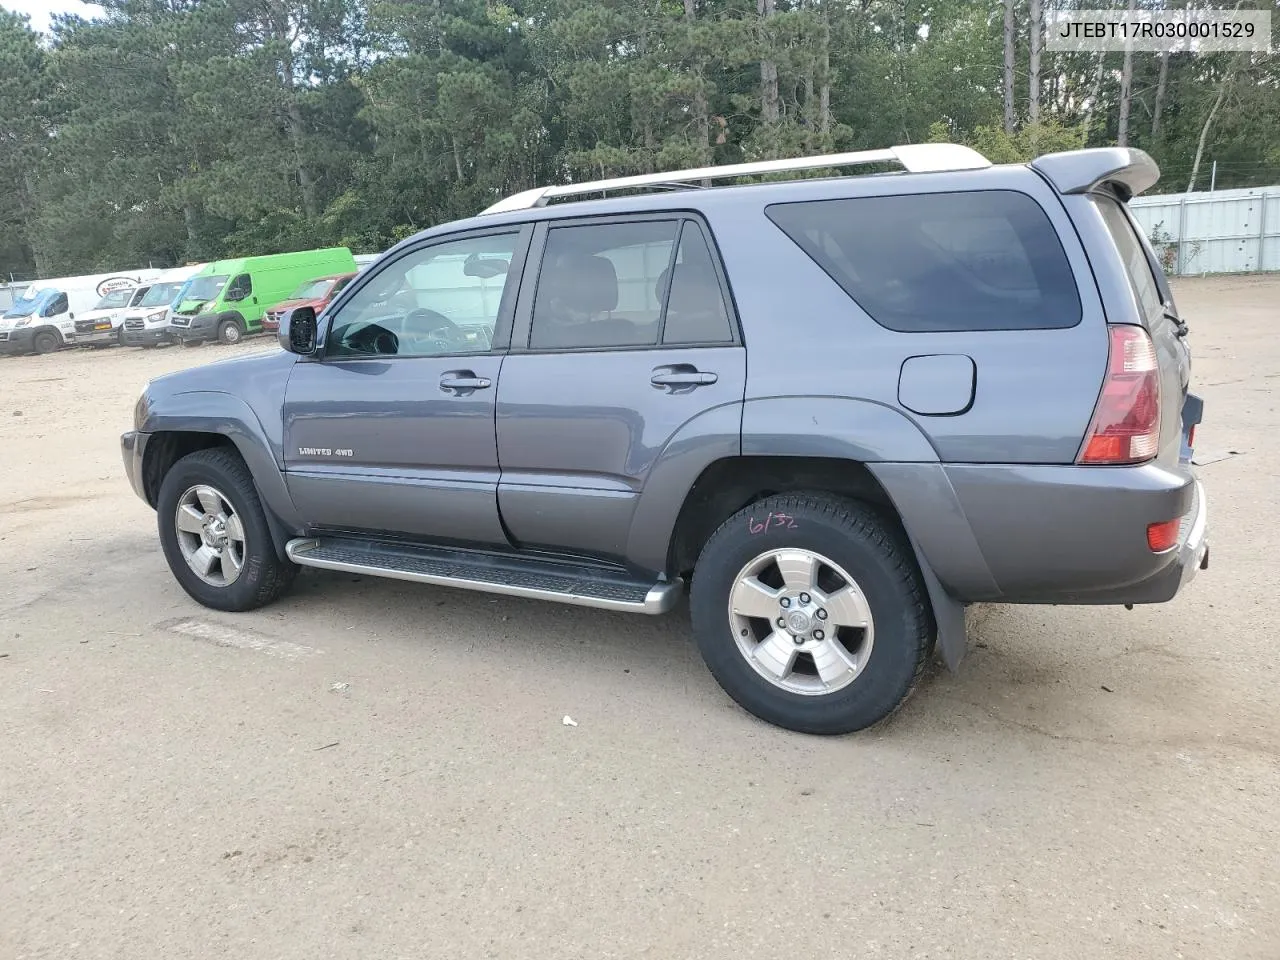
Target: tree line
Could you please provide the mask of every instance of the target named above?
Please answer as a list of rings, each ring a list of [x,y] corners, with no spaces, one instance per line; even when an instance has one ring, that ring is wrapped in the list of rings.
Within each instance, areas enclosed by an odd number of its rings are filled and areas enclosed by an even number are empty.
[[[1159,190],[1205,189],[1214,160],[1218,188],[1280,182],[1280,57],[1260,54],[1055,53],[1044,51],[1040,31],[1046,0],[101,0],[103,19],[57,18],[49,36],[34,33],[24,18],[0,10],[0,278],[50,276],[341,244],[371,252],[435,223],[472,214],[507,193],[560,181],[933,140],[971,143],[999,163],[1083,145],[1130,144],[1150,151],[1165,172]],[[1243,7],[1274,8],[1276,0],[1241,0]],[[1164,7],[1162,0],[1127,0],[1128,6]],[[1054,9],[1084,4],[1047,0]]]

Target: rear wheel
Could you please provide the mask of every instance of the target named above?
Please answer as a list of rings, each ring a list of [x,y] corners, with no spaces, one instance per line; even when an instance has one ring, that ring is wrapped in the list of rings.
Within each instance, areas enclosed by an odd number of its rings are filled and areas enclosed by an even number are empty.
[[[57,334],[52,331],[38,331],[33,340],[33,348],[35,353],[43,355],[54,352],[59,347],[59,338]]]
[[[932,630],[924,589],[908,544],[897,529],[868,505],[822,494],[797,494],[768,498],[734,515],[708,540],[696,565],[691,594],[691,611],[697,644],[712,674],[733,699],[758,717],[788,729],[815,734],[841,734],[865,728],[892,714],[913,690],[927,660]]]
[[[200,450],[177,461],[165,476],[156,502],[160,539],[170,570],[187,593],[204,606],[227,611],[243,611],[260,607],[276,599],[296,575],[297,565],[278,559],[263,509],[249,471],[237,454],[224,449]]]
[[[232,344],[237,343],[242,339],[243,333],[238,322],[232,320],[222,321],[218,329],[218,339],[225,344]]]

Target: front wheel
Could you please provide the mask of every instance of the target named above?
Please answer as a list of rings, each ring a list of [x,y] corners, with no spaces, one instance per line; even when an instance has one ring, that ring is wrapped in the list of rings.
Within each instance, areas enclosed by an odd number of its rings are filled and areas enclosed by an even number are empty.
[[[233,344],[237,343],[242,339],[243,333],[238,323],[233,320],[226,320],[218,327],[218,337],[219,341],[225,344]]]
[[[696,563],[691,593],[691,611],[696,641],[707,666],[726,692],[750,713],[786,729],[815,734],[842,734],[865,728],[892,714],[908,697],[923,670],[930,647],[932,626],[918,569],[904,536],[867,504],[822,494],[795,494],[767,498],[735,514],[712,535]]]
[[[59,347],[59,338],[53,331],[41,331],[34,336],[33,343],[33,348],[35,353],[42,355],[48,354],[53,352]]]
[[[238,455],[226,449],[205,449],[181,458],[167,473],[161,485],[156,506],[161,543],[171,572],[190,596],[207,607],[227,611],[243,611],[260,607],[276,599],[292,580],[298,567],[280,559],[275,551],[263,508],[248,470]]]

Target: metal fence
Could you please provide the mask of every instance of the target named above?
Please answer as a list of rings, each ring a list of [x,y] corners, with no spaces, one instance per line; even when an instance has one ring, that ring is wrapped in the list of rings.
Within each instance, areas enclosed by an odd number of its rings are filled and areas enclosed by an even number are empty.
[[[1280,186],[1137,197],[1129,204],[1136,219],[1146,231],[1161,258],[1168,273],[1176,276],[1216,273],[1238,273],[1280,270]]]

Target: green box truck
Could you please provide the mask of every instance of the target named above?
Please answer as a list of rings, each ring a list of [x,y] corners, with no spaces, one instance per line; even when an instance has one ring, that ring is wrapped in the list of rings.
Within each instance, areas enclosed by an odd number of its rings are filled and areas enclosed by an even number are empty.
[[[188,346],[209,340],[233,343],[245,336],[262,333],[261,319],[266,311],[289,298],[301,283],[318,277],[357,271],[356,263],[348,247],[336,247],[288,253],[229,259],[210,263],[188,281],[186,288],[179,294],[169,328],[170,338]]]

